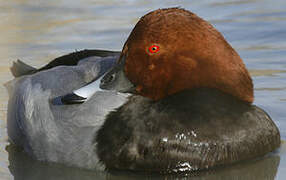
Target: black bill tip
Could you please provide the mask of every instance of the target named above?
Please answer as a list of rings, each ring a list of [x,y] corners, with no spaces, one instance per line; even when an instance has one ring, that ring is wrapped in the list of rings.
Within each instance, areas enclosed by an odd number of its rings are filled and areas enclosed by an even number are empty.
[[[64,104],[80,104],[85,102],[87,98],[82,97],[77,95],[73,93],[69,93],[71,94],[68,94],[64,96],[61,97],[61,102]]]

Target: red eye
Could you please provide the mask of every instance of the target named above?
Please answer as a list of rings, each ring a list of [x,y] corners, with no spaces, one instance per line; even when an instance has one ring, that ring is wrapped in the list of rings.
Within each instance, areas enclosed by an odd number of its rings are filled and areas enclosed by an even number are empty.
[[[149,47],[149,52],[151,53],[155,53],[159,51],[159,46],[155,45],[153,45]]]

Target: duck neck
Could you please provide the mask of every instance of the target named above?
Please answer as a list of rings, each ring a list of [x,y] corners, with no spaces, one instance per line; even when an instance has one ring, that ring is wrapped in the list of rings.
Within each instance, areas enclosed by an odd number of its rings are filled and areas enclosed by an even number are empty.
[[[181,91],[172,95],[168,96],[168,97],[161,100],[159,100],[163,103],[178,105],[182,105],[203,106],[218,106],[235,105],[239,105],[237,106],[244,105],[250,105],[251,103],[242,100],[230,94],[223,92],[220,90],[212,88],[193,88],[195,89]]]

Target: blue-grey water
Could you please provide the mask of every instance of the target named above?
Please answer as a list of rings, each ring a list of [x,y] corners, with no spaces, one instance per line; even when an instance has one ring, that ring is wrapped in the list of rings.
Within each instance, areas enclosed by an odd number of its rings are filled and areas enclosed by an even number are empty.
[[[77,50],[98,48],[103,49],[120,50],[129,34],[139,17],[154,9],[168,7],[182,7],[192,11],[210,22],[219,30],[242,57],[253,78],[255,86],[255,103],[267,111],[280,129],[282,140],[286,139],[286,0],[166,0],[155,0],[151,1],[135,0],[59,0],[55,1],[37,0],[0,0],[0,84],[12,79],[9,69],[13,60],[20,59],[34,66],[39,67],[45,64],[55,57]],[[7,140],[6,118],[8,95],[5,88],[1,85],[0,90],[0,179],[55,180],[59,179],[64,180],[79,179],[83,180],[96,179],[181,179],[177,176],[160,176],[115,172],[111,173],[90,171],[67,167],[55,164],[42,163],[31,159],[23,152],[10,146]],[[194,179],[286,179],[286,143],[283,141],[281,148],[265,157],[201,173],[195,175]]]

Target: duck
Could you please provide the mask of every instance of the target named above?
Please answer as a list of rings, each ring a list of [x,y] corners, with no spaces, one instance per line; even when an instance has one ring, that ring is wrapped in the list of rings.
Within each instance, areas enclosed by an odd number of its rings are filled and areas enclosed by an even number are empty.
[[[182,8],[166,8],[152,11],[140,18],[124,44],[121,52],[98,50],[85,50],[73,53],[57,58],[42,68],[36,69],[18,60],[10,69],[16,78],[8,84],[9,93],[8,112],[8,134],[11,142],[21,147],[31,156],[38,160],[60,163],[83,168],[164,173],[190,172],[228,165],[261,157],[278,148],[281,142],[279,130],[271,118],[264,110],[253,104],[254,96],[252,80],[240,56],[212,25],[195,14]]]

